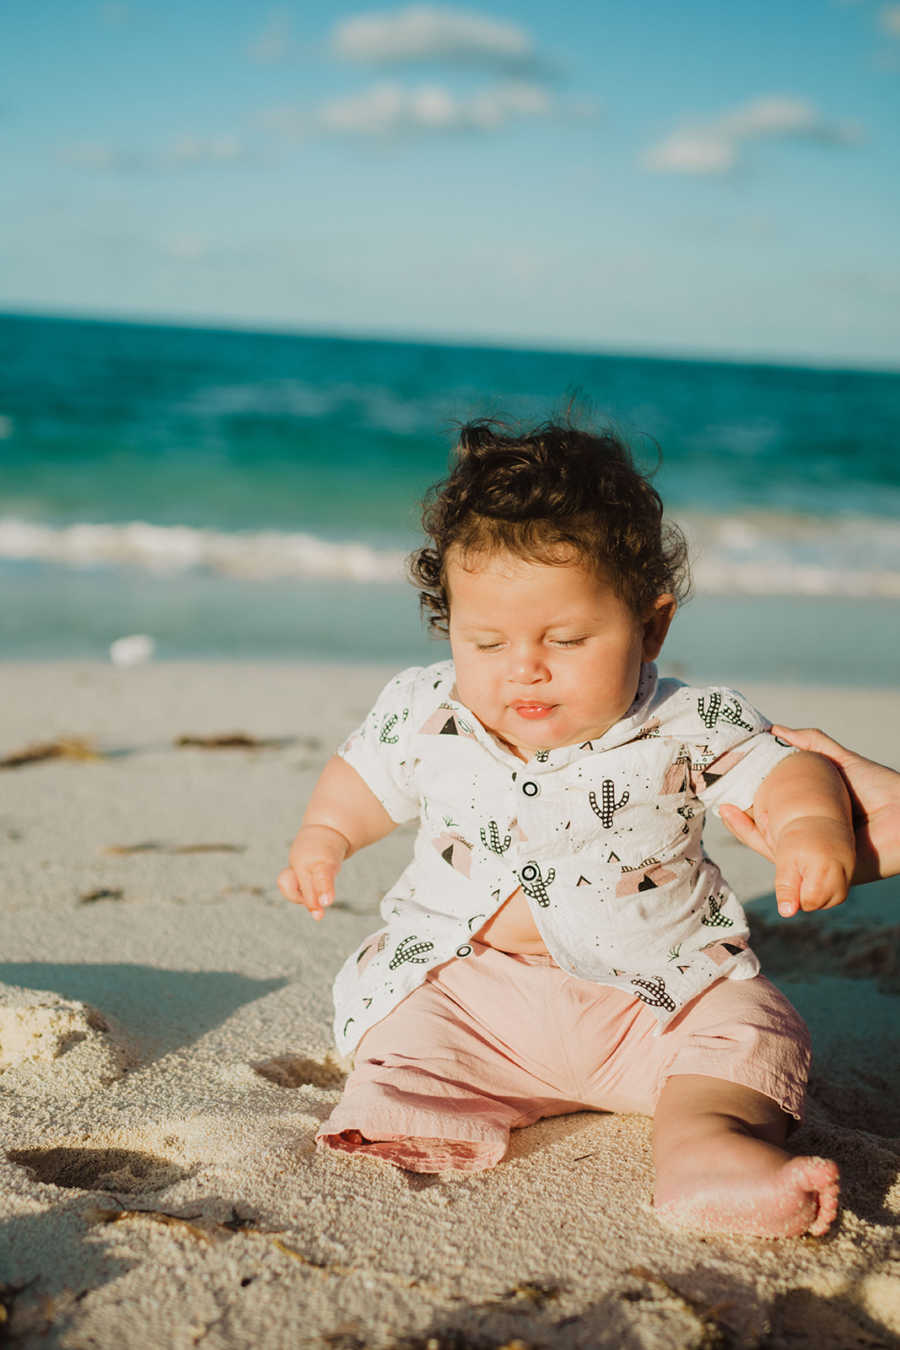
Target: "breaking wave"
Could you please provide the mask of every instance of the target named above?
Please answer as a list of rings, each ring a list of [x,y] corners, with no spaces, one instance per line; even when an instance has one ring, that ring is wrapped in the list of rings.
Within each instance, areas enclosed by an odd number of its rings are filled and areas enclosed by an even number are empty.
[[[58,526],[9,517],[0,519],[0,560],[54,564],[69,568],[128,567],[168,576],[198,570],[255,581],[297,578],[335,578],[366,584],[399,582],[405,577],[405,548],[378,546],[360,539],[332,540],[304,532],[272,531],[229,532],[135,521],[127,523],[80,523]],[[755,515],[681,516],[680,520],[690,540],[695,590],[700,594],[840,596],[900,599],[900,523],[873,517],[814,518],[760,513]]]

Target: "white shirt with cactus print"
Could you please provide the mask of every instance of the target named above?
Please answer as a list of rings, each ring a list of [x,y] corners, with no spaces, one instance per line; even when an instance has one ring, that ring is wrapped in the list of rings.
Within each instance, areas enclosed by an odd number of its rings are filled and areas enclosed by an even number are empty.
[[[760,966],[747,944],[748,926],[742,907],[701,845],[705,811],[727,801],[748,809],[762,780],[792,750],[770,734],[770,723],[733,689],[689,687],[673,679],[658,679],[655,665],[643,666],[635,700],[624,718],[593,742],[536,752],[524,763],[487,732],[455,695],[453,663],[405,669],[388,683],[366,720],[339,750],[397,823],[420,820],[412,861],[380,905],[385,927],[364,941],[335,979],[335,1037],[343,1054],[352,1051],[363,1034],[424,980],[430,968],[471,955],[469,940],[520,885],[546,947],[561,968],[580,978],[626,990],[652,1008],[661,1028],[718,977],[750,978]]]

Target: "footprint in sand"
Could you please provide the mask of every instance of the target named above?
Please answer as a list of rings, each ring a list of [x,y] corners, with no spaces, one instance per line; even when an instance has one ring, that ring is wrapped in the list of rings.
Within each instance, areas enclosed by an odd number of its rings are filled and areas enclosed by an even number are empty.
[[[189,1175],[184,1169],[165,1158],[145,1152],[120,1148],[59,1146],[39,1148],[7,1150],[8,1160],[27,1169],[34,1180],[47,1184],[84,1191],[100,1191],[118,1194],[144,1194],[161,1190]]]
[[[84,1003],[66,999],[52,992],[0,985],[0,1092],[6,1089],[24,1096],[63,1093],[81,1095],[121,1078],[136,1059],[125,1038],[116,1031],[102,1013]]]
[[[297,1088],[303,1086],[312,1086],[329,1089],[342,1087],[347,1075],[334,1054],[328,1052],[318,1059],[296,1055],[283,1055],[253,1063],[251,1067],[257,1074],[275,1085],[286,1088]]]

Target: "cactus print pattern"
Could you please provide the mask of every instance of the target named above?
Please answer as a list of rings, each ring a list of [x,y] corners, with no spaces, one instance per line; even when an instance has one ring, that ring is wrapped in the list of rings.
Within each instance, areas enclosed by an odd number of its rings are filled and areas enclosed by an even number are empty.
[[[499,827],[496,821],[492,820],[488,822],[487,833],[483,827],[479,830],[481,841],[485,848],[501,857],[510,847],[512,842],[511,834],[506,834],[501,842]]]
[[[594,814],[598,816],[605,828],[610,829],[613,824],[614,812],[628,804],[630,797],[629,790],[625,789],[617,802],[615,798],[615,792],[613,780],[605,779],[602,785],[602,806],[598,803],[596,793],[591,790],[588,795],[589,803]]]
[[[429,941],[419,941],[415,935],[411,935],[404,938],[399,942],[389,963],[389,967],[392,971],[407,962],[418,964],[427,964],[429,960],[428,953],[433,950],[434,944]]]
[[[715,927],[733,927],[733,921],[722,912],[721,898],[711,893],[708,898],[709,913],[702,918],[701,923],[706,926]]]
[[[550,897],[547,888],[555,881],[556,873],[554,867],[549,869],[546,877],[542,876],[541,869],[537,863],[531,862],[525,864],[518,873],[520,883],[525,894],[536,901],[537,905],[547,908],[550,904]]]
[[[474,936],[514,890],[529,906],[555,959],[578,978],[616,986],[642,1002],[662,1025],[709,984],[721,945],[723,973],[747,978],[759,967],[749,947],[722,947],[745,942],[749,933],[738,902],[700,846],[704,810],[726,797],[730,783],[746,799],[787,752],[772,736],[751,730],[766,723],[737,692],[721,687],[692,688],[675,681],[658,681],[649,665],[642,672],[639,696],[626,717],[599,740],[531,752],[531,776],[456,697],[455,672],[449,662],[407,671],[387,684],[374,709],[340,752],[401,824],[419,819],[414,854],[403,875],[380,903],[388,938],[376,961],[372,936],[349,958],[335,985],[335,1031],[341,1050],[352,1050],[360,1037],[418,985],[438,963],[478,948]]]
[[[401,715],[394,713],[389,715],[384,718],[379,734],[379,741],[383,744],[397,744],[399,740],[399,735],[392,734],[397,726],[405,722],[409,715],[409,708],[404,708]]]
[[[670,1012],[674,1012],[677,1006],[674,1000],[666,991],[665,982],[661,976],[657,975],[651,978],[633,977],[630,982],[635,988],[636,995],[649,1006],[663,1008]]]
[[[697,706],[699,715],[705,726],[709,729],[713,729],[720,719],[732,725],[752,733],[753,728],[750,724],[743,720],[741,715],[743,710],[737,699],[727,706],[723,705],[721,694],[717,691],[713,691],[708,698],[702,696],[697,699]]]

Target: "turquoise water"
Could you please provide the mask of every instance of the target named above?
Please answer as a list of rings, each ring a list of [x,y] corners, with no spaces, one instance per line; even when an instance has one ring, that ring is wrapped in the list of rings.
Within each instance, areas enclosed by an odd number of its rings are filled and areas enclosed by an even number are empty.
[[[693,675],[728,676],[714,661],[758,677],[892,684],[900,643],[900,375],[239,332],[9,316],[0,318],[0,642],[5,657],[105,655],[110,641],[125,632],[149,632],[162,656],[419,659],[436,651],[417,627],[415,599],[402,585],[402,556],[417,540],[418,502],[426,486],[444,474],[456,422],[488,414],[537,423],[576,397],[595,424],[613,423],[647,465],[663,457],[656,481],[670,510],[692,537],[697,593],[667,644],[667,657]]]

